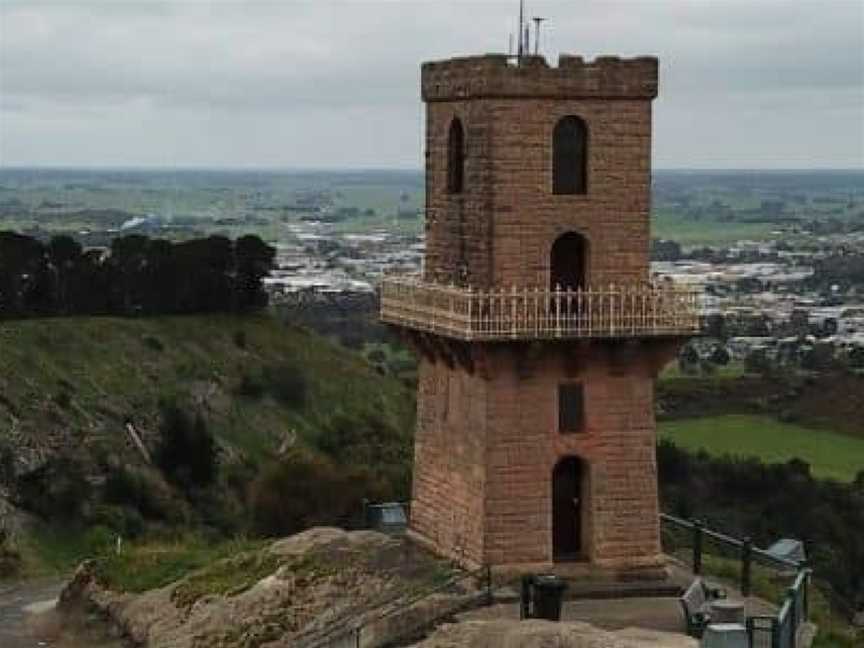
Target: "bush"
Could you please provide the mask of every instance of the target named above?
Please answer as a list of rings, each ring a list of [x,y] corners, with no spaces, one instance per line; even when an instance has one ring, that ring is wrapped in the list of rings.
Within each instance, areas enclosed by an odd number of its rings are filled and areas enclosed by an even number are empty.
[[[311,526],[344,524],[362,512],[362,498],[378,499],[385,496],[384,489],[368,470],[356,469],[350,470],[335,465],[328,459],[302,451],[295,452],[266,468],[252,486],[250,504],[253,528],[256,532],[266,536],[279,536],[292,534]]]
[[[243,397],[251,398],[256,400],[262,398],[266,390],[263,380],[259,377],[254,376],[249,373],[243,373],[240,384],[237,389],[237,394]]]
[[[233,337],[233,341],[236,347],[243,350],[247,349],[247,337],[245,331],[239,330],[234,333]]]
[[[108,505],[96,505],[90,517],[89,522],[99,528],[107,529],[125,538],[135,538],[143,534],[145,527],[144,519],[137,510]]]
[[[84,466],[75,458],[61,456],[53,459],[37,470],[22,476],[18,479],[16,489],[19,506],[52,521],[75,521],[83,515],[85,504],[89,501],[91,490]]]
[[[691,454],[667,442],[660,442],[657,454],[659,479],[664,510],[686,517],[699,517],[718,529],[738,537],[751,536],[758,546],[766,546],[782,537],[797,538],[805,542],[809,560],[818,575],[828,580],[841,596],[849,600],[864,592],[864,545],[860,541],[860,529],[864,527],[864,492],[859,485],[812,478],[808,464],[798,459],[782,464],[763,464],[754,459],[712,458],[705,453]]]
[[[265,368],[263,378],[269,393],[276,399],[287,406],[299,409],[305,406],[307,395],[307,383],[305,375],[301,369],[287,364],[282,364]]]
[[[9,535],[4,529],[0,528],[0,581],[17,576],[20,571],[22,560],[20,553],[12,545],[11,539]]]
[[[217,451],[215,441],[200,413],[193,420],[175,404],[163,404],[161,416],[162,421],[160,427],[161,441],[155,452],[154,460],[169,480],[186,490],[209,485],[214,481],[217,471]]]
[[[62,391],[56,395],[54,400],[58,406],[65,410],[69,409],[71,405],[71,398],[68,392]]]
[[[164,351],[164,344],[157,338],[153,336],[147,335],[143,337],[142,341],[145,346],[153,351],[160,352]]]
[[[144,516],[153,519],[172,520],[177,518],[176,512],[164,500],[163,493],[165,489],[154,475],[121,466],[107,473],[103,494],[104,503],[134,510]]]
[[[0,439],[0,484],[10,484],[14,481],[16,472],[15,467],[15,452],[9,443]]]

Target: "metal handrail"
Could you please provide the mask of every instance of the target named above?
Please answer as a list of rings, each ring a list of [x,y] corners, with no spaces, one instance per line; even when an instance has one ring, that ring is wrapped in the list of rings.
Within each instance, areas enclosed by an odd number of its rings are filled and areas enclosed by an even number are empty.
[[[747,629],[751,646],[757,645],[756,635],[770,633],[771,648],[795,648],[798,629],[809,618],[809,586],[813,571],[806,567],[806,563],[794,561],[771,555],[767,551],[753,547],[751,539],[739,539],[714,530],[708,529],[698,520],[688,520],[661,512],[661,521],[693,533],[693,572],[698,575],[702,573],[702,541],[706,537],[725,545],[741,551],[741,591],[744,596],[750,595],[751,567],[753,559],[757,558],[773,567],[794,569],[797,573],[792,585],[787,591],[777,615],[752,615],[747,618]]]

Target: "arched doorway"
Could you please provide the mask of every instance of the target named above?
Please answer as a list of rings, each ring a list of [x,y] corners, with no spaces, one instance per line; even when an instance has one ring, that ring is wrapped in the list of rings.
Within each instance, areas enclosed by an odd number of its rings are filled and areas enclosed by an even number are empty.
[[[550,287],[553,291],[557,289],[574,290],[586,287],[586,271],[588,247],[586,239],[580,234],[573,232],[569,232],[560,236],[553,244],[550,256]]]
[[[583,462],[575,457],[565,457],[558,462],[553,471],[552,478],[552,496],[553,560],[557,562],[577,560],[583,557],[582,528],[582,515],[585,504],[583,491],[584,473]]]

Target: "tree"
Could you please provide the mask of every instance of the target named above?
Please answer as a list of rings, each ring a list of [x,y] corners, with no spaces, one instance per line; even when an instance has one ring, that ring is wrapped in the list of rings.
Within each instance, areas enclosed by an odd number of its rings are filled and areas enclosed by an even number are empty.
[[[28,307],[33,301],[32,291],[35,278],[39,275],[45,263],[45,255],[44,246],[33,238],[12,232],[0,232],[0,316],[22,316],[28,314]]]
[[[850,367],[857,369],[864,369],[864,346],[855,346],[848,352],[848,363]]]
[[[111,246],[111,253],[108,262],[112,271],[113,304],[114,309],[122,314],[133,314],[142,311],[143,298],[146,288],[143,281],[143,271],[146,265],[147,251],[149,240],[146,236],[135,234],[114,239]]]
[[[81,245],[69,236],[63,235],[52,237],[48,245],[48,256],[55,278],[56,312],[60,314],[69,314],[73,308],[70,302],[70,287],[75,269],[81,261],[83,250]]]
[[[722,340],[726,338],[725,316],[721,313],[711,313],[706,317],[705,328],[705,334],[709,337],[716,338]]]
[[[692,344],[688,344],[680,351],[678,358],[679,368],[682,373],[689,374],[697,373],[700,365],[700,357],[698,351],[694,348]]]
[[[714,347],[710,356],[710,361],[715,364],[720,366],[724,366],[728,365],[731,359],[731,355],[725,346],[721,345],[718,345]]]
[[[236,268],[235,299],[235,307],[239,312],[252,310],[266,306],[267,302],[267,295],[262,286],[262,280],[271,270],[275,256],[275,249],[262,241],[258,236],[249,235],[238,238],[235,244]]]

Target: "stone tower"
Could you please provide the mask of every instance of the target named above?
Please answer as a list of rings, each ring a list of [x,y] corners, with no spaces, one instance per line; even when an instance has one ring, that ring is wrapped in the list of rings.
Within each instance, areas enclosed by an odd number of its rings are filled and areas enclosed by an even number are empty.
[[[443,554],[467,563],[538,568],[575,560],[615,571],[658,566],[660,559],[653,384],[658,368],[698,326],[695,294],[668,284],[651,284],[649,266],[652,101],[657,95],[657,59],[646,57],[632,59],[563,57],[551,68],[542,57],[525,57],[516,65],[507,56],[487,55],[423,64],[421,93],[427,105],[426,158],[426,259],[421,277],[387,278],[382,284],[382,320],[400,328],[420,357],[415,462],[410,526],[413,533]]]

